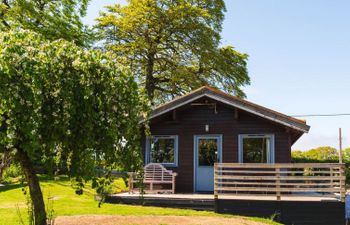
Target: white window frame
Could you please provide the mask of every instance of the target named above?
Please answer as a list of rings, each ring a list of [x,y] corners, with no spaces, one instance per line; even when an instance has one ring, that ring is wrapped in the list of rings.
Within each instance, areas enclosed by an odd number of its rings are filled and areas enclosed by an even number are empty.
[[[153,138],[164,139],[174,139],[174,162],[170,163],[171,162],[165,163],[160,163],[163,165],[167,167],[177,167],[178,165],[178,135],[152,135],[151,137],[146,139],[146,149],[145,160],[146,164],[151,163],[152,163],[151,154],[151,141]]]
[[[239,134],[238,137],[238,146],[239,150],[238,153],[238,157],[239,163],[244,163],[243,160],[243,139],[247,138],[269,138],[270,140],[270,147],[268,150],[267,155],[268,153],[267,162],[269,164],[274,164],[275,162],[275,135],[273,134]]]

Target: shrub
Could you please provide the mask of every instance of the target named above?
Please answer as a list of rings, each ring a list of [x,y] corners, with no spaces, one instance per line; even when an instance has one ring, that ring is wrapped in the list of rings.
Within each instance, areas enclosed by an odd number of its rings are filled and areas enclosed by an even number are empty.
[[[304,151],[296,150],[292,151],[291,155],[293,164],[294,163],[338,163],[339,161],[339,155],[338,151],[334,148],[332,147],[326,146],[324,147],[320,147],[308,150],[309,151]],[[350,148],[347,148],[342,151],[343,159],[343,163],[345,163],[346,169],[345,167],[346,183],[350,183]]]
[[[117,179],[115,179],[112,183],[112,194],[114,194],[122,192],[128,191],[128,188],[124,180],[125,179],[119,178]]]
[[[23,174],[21,169],[19,165],[14,163],[12,163],[9,167],[5,168],[3,175],[2,180],[7,183],[11,183],[13,180],[18,178]]]

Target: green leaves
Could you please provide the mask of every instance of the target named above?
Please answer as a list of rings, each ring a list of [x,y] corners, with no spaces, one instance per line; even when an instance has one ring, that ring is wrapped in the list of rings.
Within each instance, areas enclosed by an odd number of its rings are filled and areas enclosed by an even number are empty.
[[[69,166],[71,175],[88,179],[93,176],[95,166],[100,163],[117,165],[123,168],[134,169],[140,166],[139,125],[140,113],[144,106],[139,97],[138,87],[130,73],[121,67],[118,62],[111,54],[102,52],[98,50],[87,50],[64,40],[48,41],[37,33],[21,30],[0,33],[0,106],[1,104],[0,124],[6,124],[6,129],[0,130],[1,141],[7,146],[13,146],[18,144],[26,151],[33,161],[43,159],[49,163],[56,162]],[[1,119],[5,114],[7,119]]]
[[[324,146],[312,149],[311,149],[307,151],[292,151],[292,158],[294,162],[338,162],[339,160],[339,154],[337,150],[335,148],[327,146]]]
[[[89,0],[59,0],[55,1],[47,0],[15,0],[11,1],[5,0],[0,3],[0,31],[5,31],[11,29],[26,29],[34,31],[43,35],[48,39],[55,40],[62,38],[69,41],[74,41],[76,44],[85,46],[91,44],[92,31],[80,21],[80,17],[85,16],[86,10]]]
[[[239,96],[245,97],[241,87],[249,84],[246,66],[247,55],[239,53],[229,46],[220,48],[220,34],[224,16],[225,6],[223,0],[196,0],[192,1],[186,0],[130,0],[128,6],[115,5],[106,7],[107,12],[102,13],[97,20],[100,37],[105,48],[112,51],[124,64],[128,65],[139,83],[144,87],[151,101],[158,103],[204,85],[208,85],[221,88],[229,92],[235,93]]]

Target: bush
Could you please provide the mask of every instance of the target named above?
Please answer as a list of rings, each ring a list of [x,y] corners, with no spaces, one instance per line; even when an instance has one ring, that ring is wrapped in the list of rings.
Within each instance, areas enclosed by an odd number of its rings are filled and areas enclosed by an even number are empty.
[[[115,179],[112,184],[112,194],[114,194],[122,192],[128,191],[128,187],[127,187],[125,182],[124,179],[120,178],[116,179]]]
[[[339,155],[338,151],[334,148],[332,147],[326,146],[324,147],[320,147],[306,151],[294,150],[291,154],[293,163],[338,163],[339,161]],[[343,163],[345,163],[346,168],[345,166],[346,183],[349,184],[350,182],[350,148],[349,148],[342,150],[343,159]]]
[[[5,168],[3,175],[2,180],[7,183],[11,183],[12,182],[18,178],[23,174],[21,169],[19,165],[14,163],[12,163],[9,167]]]

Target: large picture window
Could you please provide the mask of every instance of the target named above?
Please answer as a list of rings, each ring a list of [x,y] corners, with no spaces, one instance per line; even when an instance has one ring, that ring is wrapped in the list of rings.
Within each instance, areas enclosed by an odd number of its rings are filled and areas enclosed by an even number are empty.
[[[239,135],[239,162],[242,163],[274,163],[274,135],[250,134],[245,134],[243,135]]]
[[[147,146],[148,146],[146,154],[146,162],[149,163],[160,163],[167,166],[177,166],[177,162],[178,142],[178,137],[175,135],[155,135],[157,136],[152,136],[148,141]]]

